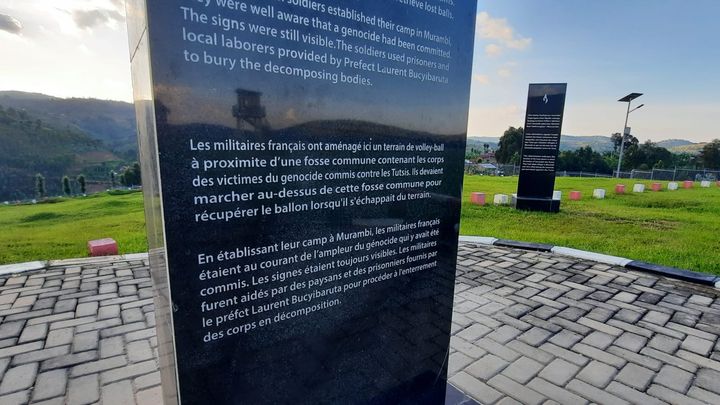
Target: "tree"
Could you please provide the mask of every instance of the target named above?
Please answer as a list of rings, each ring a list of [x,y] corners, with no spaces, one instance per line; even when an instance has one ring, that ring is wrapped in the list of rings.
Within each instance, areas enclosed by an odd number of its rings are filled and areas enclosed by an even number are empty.
[[[111,188],[114,189],[116,188],[117,184],[117,175],[115,171],[111,171],[110,174]]]
[[[77,176],[76,181],[78,182],[80,189],[80,193],[84,195],[86,194],[86,181],[85,176],[81,174],[82,175]]]
[[[124,168],[120,176],[120,180],[123,185],[129,187],[135,186],[141,184],[141,171],[139,163],[135,162],[132,166]]]
[[[70,196],[71,194],[71,190],[70,181],[67,175],[62,178],[62,186],[63,192],[66,196]]]
[[[573,151],[565,151],[561,152],[558,158],[558,170],[563,171],[582,171],[596,173],[611,173],[612,170],[602,155],[597,152],[593,151],[591,147],[587,146]]]
[[[521,127],[515,128],[510,126],[509,129],[505,131],[502,137],[500,138],[498,148],[495,155],[496,160],[500,163],[518,163],[520,159],[520,154],[522,146],[523,132],[523,128]]]
[[[716,169],[720,168],[720,139],[716,139],[711,142],[706,144],[701,151],[699,156],[700,160],[705,168],[709,168]]]
[[[36,195],[38,199],[41,199],[45,197],[45,177],[38,173],[35,177],[35,187]]]

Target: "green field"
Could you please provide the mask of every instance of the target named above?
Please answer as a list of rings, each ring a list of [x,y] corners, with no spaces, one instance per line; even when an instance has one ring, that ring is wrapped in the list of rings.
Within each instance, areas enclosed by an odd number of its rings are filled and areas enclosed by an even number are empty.
[[[556,188],[563,191],[563,202],[560,214],[520,212],[508,207],[476,206],[469,203],[470,192],[485,192],[490,203],[494,193],[512,194],[516,188],[517,177],[466,176],[465,180],[461,229],[461,234],[485,236],[565,246],[720,275],[719,233],[720,227],[720,188],[701,189],[697,186],[690,190],[651,192],[618,196],[611,193],[617,181],[610,179],[572,178],[558,178]],[[111,237],[118,241],[121,253],[143,252],[147,250],[141,192],[118,195],[101,194],[34,205],[0,206],[0,264],[38,260],[69,258],[87,256],[87,240]],[[606,200],[590,199],[593,188],[604,188],[608,191]],[[582,191],[582,201],[567,201],[570,190]],[[622,180],[630,191],[636,181]],[[643,181],[648,190],[651,182]]]
[[[633,184],[644,183],[648,191],[652,182],[624,179],[620,182],[626,185],[627,195],[614,195],[615,179],[574,178],[557,178],[556,189],[564,192],[560,214],[554,214],[517,211],[509,207],[492,206],[493,193],[511,194],[517,190],[517,177],[466,176],[464,186],[461,234],[484,236],[558,245],[709,273],[720,274],[720,189],[713,184],[709,189],[699,188],[699,183],[695,183],[695,188],[637,194],[631,193]],[[471,192],[485,192],[490,205],[483,207],[469,204]],[[606,200],[596,200],[591,198],[594,188],[606,188]],[[582,192],[582,201],[570,201],[566,198],[573,189]]]
[[[0,264],[40,260],[70,258],[87,256],[87,240],[111,237],[117,241],[121,253],[143,252],[147,251],[142,193],[137,192],[113,194],[103,193],[80,198],[60,199],[54,203],[0,207]]]

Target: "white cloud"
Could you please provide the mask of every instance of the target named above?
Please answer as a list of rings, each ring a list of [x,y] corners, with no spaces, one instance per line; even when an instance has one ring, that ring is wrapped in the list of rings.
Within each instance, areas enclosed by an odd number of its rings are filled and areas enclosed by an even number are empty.
[[[485,51],[486,55],[493,57],[497,56],[502,53],[502,47],[496,44],[489,44],[485,46]]]
[[[0,30],[19,35],[21,32],[23,27],[20,21],[10,15],[0,14]]]
[[[116,24],[125,22],[124,15],[116,10],[102,9],[92,9],[90,10],[74,10],[72,13],[73,19],[78,28],[83,29],[91,29],[97,26],[104,25],[114,26]]]
[[[473,84],[483,85],[487,85],[490,81],[488,76],[487,75],[479,74],[473,74],[472,80]]]
[[[497,73],[498,75],[499,76],[503,78],[508,78],[512,76],[512,72],[509,68],[505,67],[498,69]]]
[[[519,50],[526,50],[532,43],[532,38],[519,36],[509,24],[507,20],[502,18],[494,18],[484,11],[477,14],[476,33],[480,38],[490,40],[500,44],[501,45],[491,44],[498,48],[502,46],[512,49]],[[492,51],[495,54],[499,53],[500,49],[493,48]],[[491,54],[486,46],[486,53]]]

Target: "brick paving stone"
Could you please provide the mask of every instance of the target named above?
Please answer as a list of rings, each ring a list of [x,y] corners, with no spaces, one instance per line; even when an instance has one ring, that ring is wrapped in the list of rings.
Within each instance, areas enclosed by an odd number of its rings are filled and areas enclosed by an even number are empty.
[[[449,379],[449,382],[482,403],[490,404],[494,403],[504,396],[503,394],[479,380],[464,372],[461,372]],[[138,400],[140,400],[140,393],[138,393]],[[151,402],[142,402],[144,403],[151,404]]]
[[[129,342],[126,347],[128,358],[131,362],[135,363],[139,363],[144,361],[153,359],[154,357],[152,350],[148,341],[146,340],[139,340],[137,341]]]
[[[648,339],[642,336],[629,332],[624,332],[621,336],[616,339],[613,344],[633,352],[638,352],[648,343]]]
[[[605,349],[611,345],[614,341],[616,337],[603,332],[595,331],[590,334],[583,339],[582,343],[595,347],[599,349]]]
[[[45,349],[36,350],[27,352],[20,354],[15,355],[12,360],[13,365],[38,362],[49,359],[68,354],[70,350],[69,346],[65,345],[66,346],[58,346]]]
[[[139,390],[147,388],[158,385],[160,385],[161,381],[159,372],[153,372],[155,373],[148,374],[138,377],[136,377],[133,381],[134,386]]]
[[[520,357],[518,353],[492,340],[487,338],[483,338],[476,342],[477,346],[478,346],[486,351],[504,359],[509,362],[513,361]]]
[[[0,395],[22,390],[29,388],[34,385],[38,369],[38,363],[30,363],[9,368],[4,374],[2,381],[0,384]]]
[[[695,384],[699,387],[706,390],[710,391],[716,394],[720,395],[720,374],[717,370],[705,369],[700,369],[696,375],[696,379]]]
[[[448,376],[451,376],[462,370],[474,361],[474,359],[460,352],[457,351],[450,354],[448,364]]]
[[[656,372],[660,370],[662,366],[661,362],[655,359],[632,352],[625,349],[614,346],[610,346],[610,347],[606,349],[607,352],[628,361],[652,370]]]
[[[136,401],[137,405],[156,405],[162,402],[162,392],[160,387],[154,387],[144,390],[142,390],[136,393]],[[473,392],[471,391],[465,391],[468,392]]]
[[[583,369],[577,376],[577,378],[594,386],[600,388],[606,387],[614,378],[617,374],[618,370],[604,363],[594,360],[586,366]]]
[[[546,398],[541,394],[500,374],[498,374],[489,380],[487,384],[508,396],[513,398],[519,401],[523,404],[530,405],[538,405],[543,403]]]
[[[551,362],[554,358],[551,354],[545,351],[539,349],[533,346],[527,344],[518,340],[508,342],[507,347],[522,355],[533,359],[542,364],[547,364]]]
[[[509,365],[509,362],[498,357],[492,354],[488,354],[470,365],[470,366],[465,369],[470,374],[475,377],[484,380],[488,380],[495,375],[504,369]]]
[[[663,401],[620,383],[616,382],[612,382],[606,389],[607,392],[617,396],[626,400],[633,404],[652,405],[662,405],[666,403]]]
[[[655,377],[653,383],[659,384],[676,391],[683,393],[687,392],[694,378],[693,374],[671,365],[665,365]]]
[[[41,363],[41,369],[42,371],[60,368],[66,368],[75,365],[94,361],[98,359],[97,351],[93,350],[74,354],[70,354],[58,357],[56,357],[46,360]]]
[[[534,346],[538,346],[544,342],[554,334],[544,329],[538,327],[534,327],[520,335],[518,339],[530,345]]]
[[[475,324],[471,326],[456,334],[456,336],[460,337],[469,342],[473,342],[491,332],[490,328],[486,326],[478,324]]]
[[[655,373],[651,370],[645,368],[629,362],[625,367],[622,368],[616,378],[616,380],[626,385],[637,389],[643,391],[647,388],[654,377]]]
[[[23,329],[25,322],[23,321],[16,321],[14,322],[5,322],[0,325],[0,339],[4,339],[12,337],[19,337]]]
[[[588,327],[608,334],[614,336],[620,336],[623,332],[622,330],[595,320],[591,319],[587,317],[583,317],[578,320],[578,324],[579,323]]]
[[[522,333],[521,331],[511,326],[505,325],[488,334],[487,337],[499,343],[503,344],[508,342],[516,337]]]
[[[31,325],[24,328],[18,340],[18,343],[24,343],[39,340],[44,340],[47,335],[48,331],[48,324],[39,324],[37,325]]]
[[[459,258],[457,291],[449,365],[450,381],[484,403],[508,404],[525,403],[523,393],[534,393],[529,400],[548,405],[570,403],[655,403],[662,400],[674,403],[720,403],[718,383],[720,368],[720,302],[716,290],[605,265],[538,252],[515,251],[511,249],[461,244]],[[28,403],[32,394],[34,402],[48,405],[78,402],[78,383],[94,388],[84,401],[110,403],[110,397],[128,399],[128,388],[135,394],[135,403],[160,403],[153,299],[147,264],[141,260],[126,261],[105,258],[57,266],[46,272],[37,273],[4,287],[0,276],[0,334],[9,335],[0,339],[0,380],[5,372],[19,366],[38,364],[37,384],[44,384],[46,372],[66,375],[64,394],[35,401],[41,390],[28,388],[0,396],[0,403]],[[553,370],[563,360],[576,372],[563,387],[541,377],[543,370]],[[504,366],[495,373],[476,365],[474,371],[485,378],[470,375],[470,367],[491,355]],[[100,333],[98,343],[89,345],[87,352],[69,353],[74,340],[92,336]],[[653,376],[646,393],[631,386],[628,380],[649,373]],[[645,374],[629,371],[635,367],[648,370]],[[643,380],[634,384],[641,387],[648,384]]]
[[[600,404],[613,404],[611,405],[629,404],[629,402],[624,400],[605,391],[583,382],[579,380],[572,380],[565,388],[593,402]]]
[[[681,342],[679,339],[675,339],[664,335],[658,334],[653,337],[649,342],[648,346],[654,348],[663,352],[671,354],[677,351],[680,346]]]
[[[97,331],[91,331],[89,332],[79,333],[74,336],[72,345],[72,349],[73,353],[77,353],[90,350],[96,350],[98,347],[98,343],[99,339]]]
[[[720,395],[718,395],[700,388],[696,387],[691,387],[687,394],[692,398],[697,399],[703,401],[708,404],[720,404]]]
[[[59,369],[61,370],[56,370],[40,373],[37,377],[33,391],[32,398],[33,401],[37,401],[49,399],[65,395],[67,380],[67,374],[66,370]]]
[[[67,405],[83,405],[95,403],[100,399],[100,388],[98,375],[93,374],[76,378],[70,380],[68,386]]]
[[[579,405],[588,404],[587,400],[561,387],[551,384],[551,383],[540,378],[535,378],[526,386],[555,401],[560,404],[575,404]],[[545,401],[544,404],[549,404],[550,402]]]
[[[127,366],[127,361],[123,355],[113,357],[100,359],[95,361],[82,363],[74,366],[70,369],[70,376],[75,377],[90,374],[96,374],[100,372],[117,368]]]
[[[663,326],[671,319],[671,315],[661,312],[652,310],[648,311],[642,319],[647,322],[649,322]]]
[[[534,360],[527,357],[522,357],[515,361],[502,371],[502,374],[524,385],[537,375],[538,372],[543,369],[544,365]]]
[[[63,329],[60,329],[49,331],[46,342],[45,347],[50,347],[70,344],[72,342],[74,333],[73,328],[67,328]]]
[[[25,391],[17,392],[10,394],[4,395],[0,395],[0,403],[4,405],[24,405],[28,403],[29,399],[29,393],[30,395],[29,389]]]
[[[655,397],[668,403],[674,404],[691,405],[700,405],[702,404],[707,405],[700,401],[694,399],[685,395],[656,384],[653,384],[647,391],[648,394]]]
[[[539,376],[544,379],[558,386],[565,386],[577,373],[581,368],[562,359],[556,359],[548,365],[540,372]]]
[[[573,346],[573,351],[591,358],[602,362],[618,368],[623,366],[628,362],[622,358],[602,350],[596,348],[591,346],[586,345],[582,343],[579,343]]]
[[[117,381],[139,376],[157,371],[157,365],[155,359],[143,362],[134,364],[128,366],[101,372],[102,381],[103,385]]]
[[[102,386],[102,396],[103,402],[115,405],[134,405],[135,402],[134,393],[131,381],[127,380],[121,381]]]
[[[681,345],[682,348],[689,351],[705,356],[709,355],[715,344],[715,342],[710,340],[703,339],[692,335],[688,335]]]

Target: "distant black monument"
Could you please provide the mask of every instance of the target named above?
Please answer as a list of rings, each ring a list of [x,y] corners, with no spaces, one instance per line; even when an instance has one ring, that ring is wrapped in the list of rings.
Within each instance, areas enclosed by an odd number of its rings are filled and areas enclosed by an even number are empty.
[[[475,1],[436,2],[334,1],[200,1],[128,0],[128,24],[157,321],[161,374],[165,404],[439,404],[445,397],[476,7]]]
[[[558,212],[560,207],[560,200],[553,199],[553,194],[561,133],[567,84],[530,84],[529,89],[520,166],[516,205],[516,209],[551,212]]]

